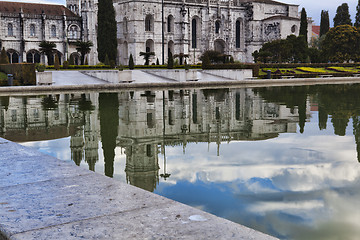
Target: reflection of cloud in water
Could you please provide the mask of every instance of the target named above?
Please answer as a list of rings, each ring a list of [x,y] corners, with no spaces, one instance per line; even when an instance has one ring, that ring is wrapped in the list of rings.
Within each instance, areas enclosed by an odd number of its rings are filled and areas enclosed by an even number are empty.
[[[70,136],[65,138],[51,140],[35,142],[26,142],[20,143],[21,145],[29,147],[34,148],[41,152],[52,156],[62,160],[71,161]]]
[[[157,190],[164,195],[191,205],[197,206],[203,202],[202,208],[215,214],[285,239],[358,239],[360,232],[360,211],[358,207],[358,201],[360,197],[360,165],[357,161],[356,154],[356,148],[353,136],[336,136],[328,135],[308,136],[284,134],[278,138],[264,141],[221,143],[220,148],[220,156],[217,156],[217,146],[213,142],[209,145],[206,143],[188,144],[184,155],[182,147],[166,147],[167,163],[167,171],[172,174],[166,183],[162,182]],[[185,189],[204,196],[201,201],[194,197],[189,200],[184,200],[173,192],[183,192]],[[186,188],[182,186],[185,180],[188,184]],[[213,202],[212,198],[218,198],[218,202]],[[222,206],[217,208],[216,203]]]

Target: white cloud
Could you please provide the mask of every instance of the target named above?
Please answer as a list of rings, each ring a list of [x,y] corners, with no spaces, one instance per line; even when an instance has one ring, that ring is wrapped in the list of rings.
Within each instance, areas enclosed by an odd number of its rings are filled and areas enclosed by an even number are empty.
[[[351,17],[354,20],[356,12],[356,8],[358,1],[356,0],[350,0],[346,1],[342,0],[327,0],[325,4],[324,1],[304,0],[278,0],[281,2],[295,4],[299,5],[299,11],[304,7],[306,10],[308,17],[312,17],[315,22],[313,22],[317,25],[321,24],[320,23],[320,19],[321,11],[325,10],[329,11],[330,20],[330,24],[332,25],[334,16],[335,16],[337,7],[341,5],[341,4],[345,2],[349,5],[349,9]]]
[[[51,4],[55,4],[66,5],[66,0],[7,0],[5,1],[14,2],[19,2],[32,3],[36,3]]]

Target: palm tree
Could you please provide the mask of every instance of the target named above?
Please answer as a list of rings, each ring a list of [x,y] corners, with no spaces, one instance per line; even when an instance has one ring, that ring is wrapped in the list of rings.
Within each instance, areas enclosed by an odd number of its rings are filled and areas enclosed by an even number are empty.
[[[52,42],[44,41],[43,41],[39,44],[40,50],[40,52],[46,55],[48,60],[48,64],[51,65],[55,64],[54,63],[53,53],[56,52],[56,44]]]
[[[145,61],[145,64],[143,65],[149,65],[149,61],[150,57],[155,55],[155,53],[153,52],[140,52],[140,56],[143,56]]]
[[[86,54],[90,53],[91,49],[91,48],[93,45],[94,44],[90,41],[78,41],[74,44],[77,46],[76,49],[81,55],[81,65],[84,65],[84,62]]]

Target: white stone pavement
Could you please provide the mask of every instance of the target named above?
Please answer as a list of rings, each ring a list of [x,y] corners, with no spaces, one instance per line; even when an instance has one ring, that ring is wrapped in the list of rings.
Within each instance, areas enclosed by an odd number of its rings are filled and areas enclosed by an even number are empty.
[[[0,240],[10,239],[15,240],[35,240],[112,239],[192,239],[196,240],[207,239],[245,239],[268,240],[275,238],[240,225],[138,188],[76,166],[72,163],[65,162],[39,152],[1,138],[0,140]]]
[[[52,71],[53,79],[53,86],[77,85],[101,84],[110,84],[103,80],[83,74],[78,71]],[[132,77],[134,81],[133,83],[169,83],[176,81],[159,77],[152,74],[147,73],[142,70],[132,70]],[[201,82],[222,81],[226,80],[226,79],[208,74],[203,73],[199,72],[199,81]]]

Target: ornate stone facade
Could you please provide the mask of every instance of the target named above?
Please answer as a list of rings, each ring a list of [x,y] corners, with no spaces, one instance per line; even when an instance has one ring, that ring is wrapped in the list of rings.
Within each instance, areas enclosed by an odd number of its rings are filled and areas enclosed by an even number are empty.
[[[252,53],[260,48],[265,42],[286,37],[291,34],[298,35],[300,22],[297,5],[290,5],[268,0],[162,0],[151,0],[146,2],[138,0],[113,0],[116,13],[118,46],[118,63],[127,65],[131,53],[136,64],[143,64],[144,60],[140,56],[140,52],[154,52],[155,56],[151,58],[150,64],[155,63],[158,58],[160,62],[166,63],[169,53],[186,56],[188,63],[197,63],[202,53],[207,50],[215,50],[233,56],[235,60],[243,62],[253,62]],[[95,44],[88,56],[89,65],[98,63],[96,47],[97,43],[97,12],[98,0],[67,0],[67,6],[13,2],[0,2],[0,45],[7,50],[11,62],[46,62],[46,58],[39,53],[39,43],[44,40],[56,43],[57,54],[62,62],[73,55],[78,62],[79,58],[74,43],[78,40],[91,41]]]
[[[253,61],[252,53],[260,48],[265,42],[286,37],[291,34],[298,35],[300,22],[298,14],[298,6],[285,4],[269,0],[221,0],[217,1],[211,0],[164,0],[162,6],[162,1],[154,0],[145,2],[137,0],[130,1],[114,0],[114,4],[118,26],[118,54],[120,63],[127,64],[130,53],[134,57],[136,64],[143,64],[144,60],[139,56],[140,52],[150,51],[155,53],[150,62],[155,63],[157,58],[162,63],[163,53],[165,64],[170,51],[174,55],[188,55],[188,62],[195,63],[200,62],[199,57],[206,50],[215,50],[233,56],[236,61],[249,62]]]

